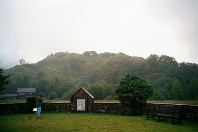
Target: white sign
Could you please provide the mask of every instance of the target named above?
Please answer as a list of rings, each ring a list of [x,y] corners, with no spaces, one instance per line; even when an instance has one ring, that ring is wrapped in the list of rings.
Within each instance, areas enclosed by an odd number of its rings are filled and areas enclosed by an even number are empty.
[[[77,111],[85,111],[85,99],[77,99]]]
[[[33,108],[33,111],[37,111],[37,108]]]

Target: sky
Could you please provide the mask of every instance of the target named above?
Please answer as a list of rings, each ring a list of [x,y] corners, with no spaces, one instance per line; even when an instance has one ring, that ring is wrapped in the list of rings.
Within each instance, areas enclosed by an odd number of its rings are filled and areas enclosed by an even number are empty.
[[[196,63],[198,64],[198,15],[198,0],[0,0],[0,67],[9,68],[19,64],[19,60],[23,59],[28,63],[35,63],[43,59],[52,53],[61,52],[77,53],[81,54],[86,51],[95,51],[98,53],[102,53],[106,52],[117,53],[121,52],[131,56],[137,56],[145,58],[149,57],[151,54],[166,55],[175,58],[178,63],[185,62]]]

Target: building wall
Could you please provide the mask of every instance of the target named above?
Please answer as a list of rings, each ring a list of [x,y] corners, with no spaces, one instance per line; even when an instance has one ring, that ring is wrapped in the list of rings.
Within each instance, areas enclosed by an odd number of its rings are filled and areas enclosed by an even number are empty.
[[[31,96],[35,96],[37,94],[34,92],[21,92],[17,94],[17,98],[19,99],[23,99]]]
[[[77,93],[74,94],[70,101],[71,101],[71,108],[72,112],[77,112],[77,99],[85,99],[85,111],[83,112],[91,112],[93,105],[94,99],[89,96],[90,95],[86,93],[83,89],[79,89],[77,92]]]

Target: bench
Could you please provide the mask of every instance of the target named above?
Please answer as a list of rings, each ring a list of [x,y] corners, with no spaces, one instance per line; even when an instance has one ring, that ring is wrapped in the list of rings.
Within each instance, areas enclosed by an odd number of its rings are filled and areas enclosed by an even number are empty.
[[[173,126],[177,120],[180,123],[178,124],[182,124],[182,113],[181,109],[182,110],[180,105],[170,105],[158,104],[154,104],[152,105],[147,105],[146,111],[147,117],[147,121],[150,117],[151,118],[155,119],[153,118],[157,117],[159,122],[163,120],[166,121],[167,121],[167,118],[170,118],[172,121]]]

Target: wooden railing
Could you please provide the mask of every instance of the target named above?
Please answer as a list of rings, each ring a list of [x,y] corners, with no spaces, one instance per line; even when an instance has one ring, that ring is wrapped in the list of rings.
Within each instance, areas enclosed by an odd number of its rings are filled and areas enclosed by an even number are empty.
[[[159,122],[163,120],[166,121],[167,121],[167,118],[170,118],[172,121],[173,126],[178,120],[179,125],[180,124],[182,124],[182,106],[180,105],[163,104],[162,104],[157,104],[153,105],[147,105],[146,109],[144,110],[146,110],[147,120],[151,118],[154,119],[156,118],[154,117],[157,117]]]

